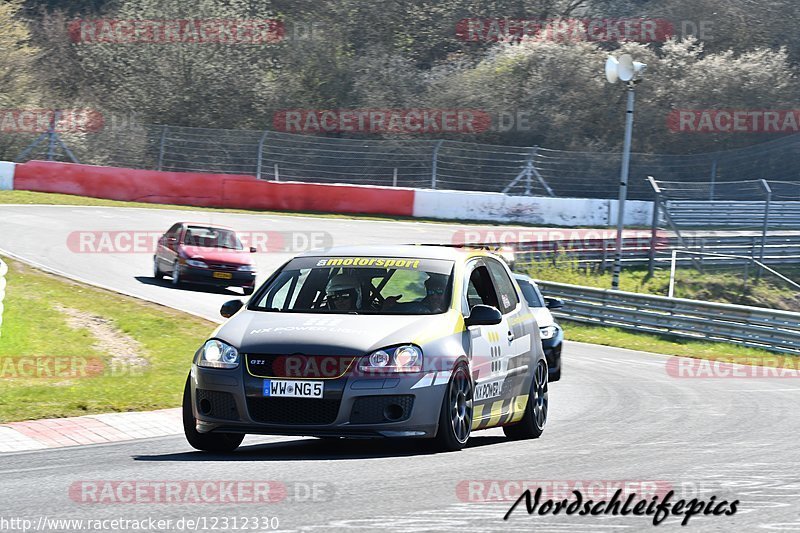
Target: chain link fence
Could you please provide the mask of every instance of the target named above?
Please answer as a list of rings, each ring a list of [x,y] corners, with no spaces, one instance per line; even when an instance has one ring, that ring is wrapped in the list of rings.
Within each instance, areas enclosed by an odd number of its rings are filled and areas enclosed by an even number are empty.
[[[254,175],[262,179],[501,192],[510,194],[613,199],[617,197],[621,154],[556,150],[539,147],[503,146],[472,142],[401,137],[384,139],[291,134],[267,130],[233,130],[161,125],[143,125],[130,121],[122,126],[113,125],[96,132],[79,135],[62,135],[61,139],[82,163],[151,169]],[[744,200],[761,193],[754,189],[725,188],[724,184],[742,180],[767,179],[773,186],[773,199],[800,199],[800,135],[793,135],[741,149],[694,155],[632,154],[628,195],[629,199],[652,200],[655,194],[645,178],[651,175],[663,182],[673,182],[672,191],[682,191],[687,199]],[[61,147],[43,141],[21,159],[69,159]]]

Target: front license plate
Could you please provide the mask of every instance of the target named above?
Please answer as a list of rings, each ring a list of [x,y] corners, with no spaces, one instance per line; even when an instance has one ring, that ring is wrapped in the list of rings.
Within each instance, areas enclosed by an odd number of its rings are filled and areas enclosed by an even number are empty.
[[[263,383],[263,396],[268,397],[286,397],[309,398],[321,399],[323,397],[324,383],[320,381],[279,380],[273,379],[266,379]]]
[[[227,272],[213,272],[212,276],[215,278],[222,279],[232,279],[232,274]]]

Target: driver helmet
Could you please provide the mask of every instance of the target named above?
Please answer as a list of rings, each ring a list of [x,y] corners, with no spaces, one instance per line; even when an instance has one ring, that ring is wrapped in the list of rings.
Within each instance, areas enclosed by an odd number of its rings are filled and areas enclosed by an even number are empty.
[[[335,309],[357,309],[361,307],[362,302],[361,287],[358,279],[354,276],[350,274],[339,274],[329,280],[326,289],[327,300],[330,306]],[[352,303],[340,307],[339,302],[343,302],[349,298]]]

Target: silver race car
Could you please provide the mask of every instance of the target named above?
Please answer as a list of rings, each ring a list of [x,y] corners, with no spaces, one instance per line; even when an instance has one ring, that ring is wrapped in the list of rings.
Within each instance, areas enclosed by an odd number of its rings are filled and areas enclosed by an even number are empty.
[[[545,427],[548,410],[548,369],[537,324],[505,262],[487,252],[446,247],[412,246],[351,247],[301,255],[286,263],[261,286],[246,305],[237,299],[222,305],[221,314],[231,319],[217,329],[197,352],[184,390],[183,415],[185,434],[191,446],[204,451],[232,451],[247,433],[328,437],[403,437],[432,439],[440,450],[459,450],[467,444],[471,431],[502,426],[506,435],[516,439],[540,437]]]

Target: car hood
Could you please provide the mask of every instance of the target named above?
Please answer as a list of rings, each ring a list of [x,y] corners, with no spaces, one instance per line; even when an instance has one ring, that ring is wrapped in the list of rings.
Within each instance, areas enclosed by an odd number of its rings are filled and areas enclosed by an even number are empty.
[[[383,347],[406,343],[423,344],[424,340],[454,331],[457,323],[456,312],[433,315],[356,315],[288,313],[242,310],[220,327],[215,336],[238,348],[243,353],[325,355],[340,355],[345,356],[362,355]]]
[[[225,263],[239,265],[248,265],[253,263],[248,250],[233,250],[209,247],[193,246],[182,245],[181,249],[187,258],[195,258],[220,263]]]
[[[553,325],[555,321],[549,309],[545,307],[535,307],[530,309],[536,321],[539,328]]]

